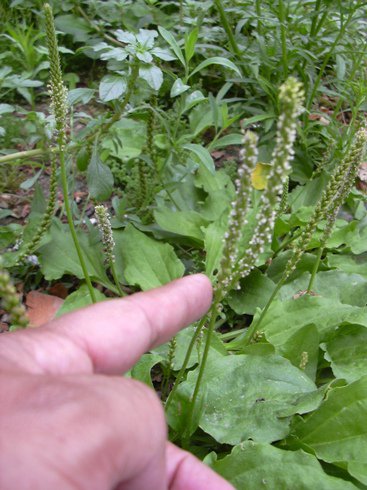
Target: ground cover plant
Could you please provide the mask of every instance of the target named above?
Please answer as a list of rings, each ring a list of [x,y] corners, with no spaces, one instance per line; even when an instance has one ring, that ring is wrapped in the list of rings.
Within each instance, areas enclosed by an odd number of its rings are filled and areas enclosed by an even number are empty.
[[[190,273],[205,272],[214,284],[214,302],[207,316],[176,336],[170,343],[144,355],[128,375],[154,387],[165,405],[171,440],[191,451],[239,488],[367,489],[367,439],[364,421],[367,409],[367,216],[365,204],[366,156],[366,7],[362,1],[284,0],[142,1],[99,0],[55,2],[4,2],[2,14],[0,86],[1,260],[0,289],[3,311],[2,329],[25,328],[32,319],[28,293],[56,293],[64,298],[56,316],[97,301],[153,288]]]

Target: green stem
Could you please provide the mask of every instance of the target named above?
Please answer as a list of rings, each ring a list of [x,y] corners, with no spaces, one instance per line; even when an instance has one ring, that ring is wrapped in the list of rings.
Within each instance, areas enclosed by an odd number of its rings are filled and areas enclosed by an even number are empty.
[[[346,28],[353,16],[354,11],[349,14],[347,21],[343,22],[343,17],[341,20],[341,27],[338,34],[333,43],[329,51],[325,57],[315,81],[311,94],[307,102],[306,107],[306,112],[310,110],[314,99],[319,87],[322,78],[324,74],[324,72],[333,53],[340,40],[344,35]]]
[[[284,79],[286,79],[288,75],[288,59],[286,39],[287,34],[286,21],[286,13],[285,6],[283,0],[279,0],[279,15],[281,34],[282,59]]]
[[[241,61],[242,57],[241,51],[236,41],[231,27],[229,23],[224,9],[222,5],[221,0],[214,0],[214,3],[220,17],[222,25],[227,35],[229,43],[232,53],[236,55]]]
[[[75,247],[83,273],[90,295],[92,302],[96,304],[96,298],[95,294],[88,272],[84,258],[74,225],[72,213],[68,193],[68,188],[66,168],[65,161],[65,155],[63,150],[60,146],[59,153],[61,178],[65,209],[68,223],[69,227]]]
[[[324,247],[320,247],[318,251],[312,272],[308,286],[307,291],[307,293],[310,293],[312,289],[316,276],[318,270],[320,265],[321,259],[324,249]]]
[[[196,342],[201,332],[206,320],[206,316],[202,318],[202,319],[198,325],[194,334],[191,340],[185,356],[184,361],[180,370],[176,378],[176,380],[172,389],[169,397],[166,402],[165,407],[166,413],[173,399],[177,389],[183,378],[185,372],[187,368],[192,352]]]
[[[260,36],[262,34],[262,30],[261,15],[261,0],[256,0],[256,6],[257,24],[257,32]]]
[[[210,320],[208,326],[204,350],[200,365],[199,371],[194,390],[190,403],[187,414],[186,425],[186,429],[183,435],[182,443],[183,447],[187,447],[190,436],[190,430],[195,407],[197,399],[199,394],[206,365],[208,357],[210,347],[212,335],[215,327],[217,316],[218,316],[217,309],[219,302],[218,300],[214,300],[214,302],[211,308]]]
[[[41,149],[35,149],[33,150],[29,150],[13,153],[6,155],[0,157],[0,164],[5,163],[16,160],[21,159],[32,157],[37,157],[43,155],[47,155],[48,151]]]
[[[253,339],[254,336],[257,331],[259,331],[260,326],[264,319],[268,310],[278,293],[280,289],[283,285],[285,281],[283,277],[278,283],[268,301],[262,311],[259,318],[256,322],[253,322],[251,326],[249,328],[246,334],[244,345],[249,345]]]
[[[126,294],[122,289],[119,282],[117,275],[116,269],[115,267],[115,263],[111,260],[109,265],[110,265],[111,272],[117,289],[120,296],[121,297],[127,296],[126,295]]]

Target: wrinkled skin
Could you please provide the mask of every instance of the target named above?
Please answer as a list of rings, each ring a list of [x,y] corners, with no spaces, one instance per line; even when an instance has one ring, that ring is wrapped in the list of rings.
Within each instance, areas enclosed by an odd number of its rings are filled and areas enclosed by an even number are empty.
[[[103,302],[66,315],[40,328],[1,335],[0,340],[0,489],[5,490],[73,489],[100,490],[108,489],[129,490],[231,490],[231,486],[193,456],[167,442],[167,432],[163,409],[155,393],[146,386],[134,380],[122,377],[121,373],[129,369],[145,351],[166,341],[184,326],[198,319],[208,309],[211,299],[211,289],[208,279],[201,274],[179,280],[161,288],[122,299]]]

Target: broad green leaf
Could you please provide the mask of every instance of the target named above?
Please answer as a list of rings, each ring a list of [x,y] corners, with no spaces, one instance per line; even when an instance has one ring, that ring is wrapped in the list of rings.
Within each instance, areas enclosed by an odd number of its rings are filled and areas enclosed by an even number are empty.
[[[165,48],[156,47],[150,50],[150,52],[155,56],[163,60],[167,61],[171,61],[177,59],[176,56],[174,56],[170,50]]]
[[[288,434],[289,418],[278,416],[280,412],[296,404],[298,398],[304,393],[312,392],[316,389],[315,385],[303,372],[291,365],[289,361],[276,355],[269,355],[264,357],[248,355],[238,355],[226,356],[210,355],[208,361],[202,381],[205,392],[204,410],[199,423],[201,428],[221,443],[238,444],[250,438],[259,442],[270,442],[281,439]],[[189,398],[193,392],[198,372],[198,368],[188,374],[187,380],[178,387],[178,395],[182,398]],[[173,411],[177,409],[174,401],[171,406]]]
[[[362,275],[338,271],[339,270],[330,270],[328,271],[321,271],[317,273],[312,289],[312,291],[318,295],[331,299],[333,298],[339,302],[351,305],[362,306],[366,305],[367,291],[367,280]],[[289,299],[301,291],[305,291],[308,286],[310,278],[310,273],[306,273],[298,278],[282,287],[279,294],[279,299]]]
[[[170,46],[184,67],[186,66],[185,58],[181,49],[173,35],[167,30],[160,26],[159,25],[158,30],[161,35],[166,41]]]
[[[123,61],[128,57],[129,53],[123,48],[116,47],[114,48],[109,47],[107,51],[103,52],[99,57],[103,60],[108,60]],[[152,57],[150,55],[149,61],[151,61]]]
[[[318,362],[319,352],[319,334],[317,328],[312,324],[310,325],[306,325],[295,331],[295,333],[288,338],[286,342],[276,348],[276,352],[282,356],[290,360],[294,366],[302,368],[307,375],[313,380],[315,380]]]
[[[113,191],[113,187],[114,181],[112,173],[109,167],[100,160],[97,150],[97,147],[93,151],[91,159],[87,169],[87,180],[89,193],[91,197],[99,201],[103,201],[108,199]]]
[[[242,144],[243,140],[243,136],[242,134],[232,133],[234,134],[229,134],[217,139],[211,143],[210,143],[208,148],[212,151],[216,149],[223,148],[230,145],[238,145]]]
[[[159,242],[149,237],[129,224],[124,231],[116,231],[114,235],[116,243],[115,252],[118,275],[121,275],[122,271],[128,284],[132,285],[136,285],[145,290],[151,289],[165,284],[182,276],[184,272],[184,267],[182,263],[176,255],[173,249],[169,244]]]
[[[153,388],[153,384],[151,378],[151,370],[154,366],[162,361],[162,357],[158,354],[154,353],[148,353],[143,355],[131,370],[131,377],[144,383]]]
[[[73,36],[75,42],[84,42],[88,40],[91,30],[91,26],[87,21],[82,18],[78,17],[74,15],[63,15],[55,17],[55,24],[57,29],[65,33]]]
[[[189,89],[190,89],[190,86],[183,83],[181,79],[179,78],[177,78],[172,86],[170,93],[171,98],[172,97],[175,97],[183,93]]]
[[[72,293],[67,297],[62,305],[56,313],[56,318],[62,315],[89,305],[93,303],[92,302],[88,287],[84,284],[78,289]],[[106,299],[106,296],[97,289],[93,288],[97,301],[102,301]]]
[[[347,255],[343,255],[329,254],[327,258],[329,266],[334,267],[339,270],[350,273],[355,273],[361,275],[367,279],[367,254],[366,253],[359,255],[355,256]]]
[[[149,49],[153,47],[155,38],[158,37],[158,32],[154,30],[140,29],[137,35],[136,36],[137,41],[145,48]]]
[[[247,278],[241,281],[241,290],[232,292],[228,299],[229,304],[236,313],[240,315],[247,314],[254,315],[258,307],[263,308],[266,304],[272,293],[275,287],[275,285],[273,281],[263,274],[258,269],[254,269]]]
[[[304,419],[300,419],[294,424],[292,432],[296,442],[312,448],[318,458],[330,463],[336,462],[341,463],[366,465],[367,457],[367,437],[366,424],[367,402],[367,375],[345,387],[339,387],[330,391],[327,398],[317,410]]]
[[[330,362],[335,377],[340,378],[344,378],[349,383],[357,380],[363,376],[367,375],[367,327],[356,325],[348,325],[340,328],[336,337],[325,345],[326,352],[325,357]]]
[[[210,279],[213,279],[216,272],[219,268],[222,255],[223,247],[223,239],[225,231],[227,227],[227,219],[222,218],[222,219],[210,224],[205,230],[204,246],[206,253],[205,267],[205,271],[207,275]]]
[[[208,227],[208,221],[203,218],[200,214],[194,211],[173,211],[167,208],[160,207],[154,212],[154,216],[158,224],[162,229],[181,236],[196,240],[197,241],[202,242],[204,238],[203,228]]]
[[[207,99],[206,98],[200,90],[195,90],[195,91],[187,95],[185,100],[184,109],[183,108],[182,114],[183,114],[188,111],[193,107],[201,102],[205,101]]]
[[[231,454],[220,460],[216,460],[209,465],[239,490],[258,490],[262,488],[267,488],[273,490],[310,490],[314,489],[321,490],[354,490],[358,489],[350,482],[331,476],[324,472],[318,460],[313,456],[301,450],[295,451],[286,451],[267,444],[262,444],[249,441],[233,448]]]
[[[109,154],[121,160],[128,160],[136,157],[140,155],[146,143],[146,125],[144,123],[130,119],[122,119],[111,126],[110,133],[103,138],[100,144],[103,149],[107,150]]]
[[[183,148],[192,152],[197,156],[199,163],[203,165],[214,175],[215,173],[215,165],[213,159],[210,154],[208,150],[202,146],[198,144],[190,144],[192,143],[183,145]]]
[[[52,280],[59,279],[66,274],[70,274],[80,279],[84,279],[83,273],[72,237],[67,226],[56,220],[51,227],[49,233],[50,241],[38,249],[41,270],[46,280]],[[87,234],[79,232],[78,237],[82,249],[88,272],[92,279],[108,287],[111,285],[105,271],[103,254],[99,243],[90,243]]]
[[[234,71],[241,77],[241,73],[237,66],[234,63],[227,59],[222,57],[212,57],[205,60],[198,65],[190,74],[189,78],[200,71],[208,66],[213,65],[219,65],[224,66]]]
[[[117,29],[115,32],[115,34],[117,38],[120,42],[128,44],[132,44],[135,43],[136,39],[136,37],[133,33],[126,31],[120,30],[122,29]]]
[[[270,307],[261,325],[261,329],[264,333],[269,342],[276,346],[280,346],[284,343],[301,328],[307,325],[311,324],[315,325],[319,333],[321,341],[325,341],[332,335],[336,328],[344,322],[353,323],[367,324],[367,308],[348,305],[327,298],[305,295],[298,298],[281,302],[276,300]]]
[[[0,115],[14,112],[16,110],[15,106],[5,103],[1,103],[0,106]]]
[[[161,69],[156,66],[152,65],[150,66],[144,66],[139,68],[139,76],[147,82],[150,87],[154,90],[158,91],[160,88],[163,82],[163,74]]]
[[[107,75],[102,78],[99,87],[99,95],[102,101],[106,102],[118,99],[126,91],[127,85],[126,80],[122,76],[116,75]]]
[[[75,88],[77,89],[70,90],[68,93],[68,102],[71,106],[72,105],[79,103],[86,104],[93,98],[95,91],[94,89],[84,88]]]

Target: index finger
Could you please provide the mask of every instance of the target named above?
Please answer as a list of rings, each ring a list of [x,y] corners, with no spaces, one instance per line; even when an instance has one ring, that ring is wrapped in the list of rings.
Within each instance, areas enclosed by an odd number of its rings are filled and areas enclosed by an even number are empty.
[[[211,284],[208,278],[200,273],[180,279],[159,288],[143,293],[138,293],[126,298],[101,302],[65,315],[38,329],[32,329],[3,336],[0,343],[0,350],[11,355],[17,366],[33,372],[68,373],[92,371],[109,374],[120,373],[129,369],[140,357],[143,353],[156,346],[165,342],[181,329],[200,318],[209,308],[212,296]],[[13,346],[4,346],[12,337],[14,342]],[[23,347],[24,352],[18,352]]]

